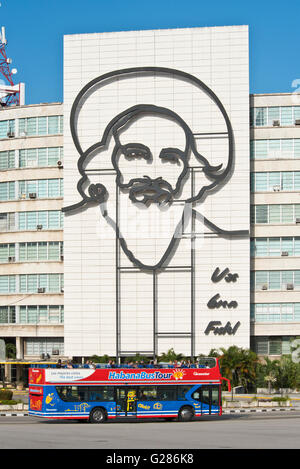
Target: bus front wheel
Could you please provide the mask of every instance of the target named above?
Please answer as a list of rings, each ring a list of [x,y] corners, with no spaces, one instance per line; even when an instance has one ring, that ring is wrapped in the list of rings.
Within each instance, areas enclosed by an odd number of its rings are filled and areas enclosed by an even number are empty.
[[[105,410],[101,408],[94,408],[91,413],[89,419],[90,423],[95,423],[100,424],[98,423],[103,423],[107,420],[107,416]]]
[[[188,421],[192,420],[192,419],[194,415],[193,410],[189,407],[184,407],[180,409],[178,416],[178,420],[181,421]]]

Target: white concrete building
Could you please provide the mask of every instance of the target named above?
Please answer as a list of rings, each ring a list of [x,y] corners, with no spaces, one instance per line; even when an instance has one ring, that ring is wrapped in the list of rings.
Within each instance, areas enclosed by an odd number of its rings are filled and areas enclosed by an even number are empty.
[[[66,36],[64,47],[64,103],[65,207],[76,206],[65,215],[65,350],[68,355],[84,356],[105,353],[119,357],[138,352],[150,355],[165,352],[170,348],[187,355],[209,352],[213,348],[235,344],[249,348],[250,329],[249,300],[249,95],[248,27],[244,26],[104,33]],[[91,203],[91,184],[101,184],[98,189],[107,195],[98,203]],[[159,196],[173,202],[160,206],[152,200],[156,188]],[[187,224],[183,233],[176,233],[184,212]]]
[[[64,304],[63,297],[63,218],[61,212],[63,196],[63,107],[61,103],[46,104],[1,108],[0,113],[0,302],[0,336],[7,341],[15,341],[18,359],[39,358],[43,355],[64,354],[63,327]]]
[[[278,355],[289,353],[291,339],[300,335],[300,285],[299,281],[300,205],[299,199],[300,185],[299,181],[300,175],[300,103],[298,94],[271,94],[267,95],[251,95],[250,100],[252,114],[251,121],[251,192],[252,226],[251,232],[252,254],[251,267],[252,281],[251,304],[251,333],[253,350],[262,355]]]

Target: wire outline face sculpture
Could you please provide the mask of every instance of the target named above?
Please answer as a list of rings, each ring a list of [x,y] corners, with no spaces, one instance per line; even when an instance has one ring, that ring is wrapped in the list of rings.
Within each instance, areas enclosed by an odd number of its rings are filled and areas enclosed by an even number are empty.
[[[172,120],[178,124],[185,133],[186,143],[184,151],[172,148],[162,149],[165,154],[180,153],[183,169],[177,181],[175,189],[166,186],[168,183],[159,179],[148,181],[146,177],[139,180],[140,188],[145,185],[144,189],[154,193],[153,198],[149,194],[141,200],[136,199],[136,195],[140,190],[131,190],[129,196],[133,202],[145,203],[154,202],[160,203],[162,197],[165,203],[171,201],[165,194],[166,187],[171,198],[180,190],[182,183],[189,169],[188,160],[188,154],[192,152],[203,167],[203,171],[210,182],[202,187],[196,194],[185,200],[185,204],[191,204],[202,199],[210,192],[222,186],[231,175],[234,164],[234,138],[232,126],[224,106],[214,92],[199,79],[183,71],[168,68],[156,67],[134,67],[110,72],[95,78],[82,88],[73,103],[70,115],[70,126],[72,138],[79,155],[77,166],[81,176],[77,184],[77,189],[82,198],[80,202],[63,208],[62,212],[71,212],[96,203],[100,204],[102,214],[113,227],[119,239],[122,249],[130,260],[141,269],[152,270],[162,268],[170,255],[178,237],[178,232],[175,232],[165,253],[156,265],[146,265],[139,261],[128,248],[126,242],[120,233],[119,228],[113,220],[109,218],[103,206],[109,195],[106,188],[102,183],[90,184],[87,195],[84,188],[88,180],[85,166],[92,154],[104,148],[108,142],[108,138],[112,135],[116,143],[112,156],[112,163],[116,172],[116,184],[121,189],[128,189],[131,184],[124,184],[121,172],[117,163],[117,158],[120,151],[126,156],[133,149],[140,151],[143,157],[147,158],[147,147],[139,143],[133,143],[122,146],[119,139],[118,131],[131,122],[143,115],[159,115]],[[103,86],[111,80],[126,76],[146,76],[171,76],[189,82],[207,95],[216,104],[224,119],[226,125],[228,142],[227,165],[211,166],[207,159],[198,152],[193,132],[182,118],[177,114],[169,109],[149,104],[141,104],[135,105],[118,114],[108,124],[103,132],[102,139],[84,151],[80,145],[77,130],[77,118],[82,102],[95,87]],[[248,231],[240,231],[230,232],[221,229],[203,217],[203,222],[221,236],[234,234],[238,236],[248,234]]]

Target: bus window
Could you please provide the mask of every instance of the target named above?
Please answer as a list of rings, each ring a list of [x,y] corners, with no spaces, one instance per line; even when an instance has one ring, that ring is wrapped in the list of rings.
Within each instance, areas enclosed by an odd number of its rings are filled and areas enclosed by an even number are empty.
[[[213,385],[211,393],[212,391],[211,404],[214,406],[219,406],[219,386],[214,386]]]
[[[139,399],[140,400],[157,400],[157,387],[155,386],[141,386],[139,389],[139,395],[138,393]]]
[[[186,393],[195,385],[179,385],[178,388],[178,395],[177,399],[180,400],[186,400]]]
[[[158,386],[157,391],[157,400],[173,401],[176,400],[176,386]]]
[[[89,395],[89,400],[92,401],[114,401],[114,387],[110,386],[91,386],[93,387],[89,387],[90,392]]]
[[[216,406],[219,406],[219,386],[213,386],[205,385],[200,387],[192,394],[192,398],[196,400],[200,401],[204,404]]]
[[[201,386],[203,387],[199,387],[196,391],[193,392],[192,397],[194,399],[200,401],[205,404],[209,404],[210,400],[209,395],[209,391],[210,387],[208,386]]]
[[[81,401],[81,397],[78,392],[78,387],[76,386],[57,386],[56,389],[60,398],[64,401],[69,402],[74,402]]]

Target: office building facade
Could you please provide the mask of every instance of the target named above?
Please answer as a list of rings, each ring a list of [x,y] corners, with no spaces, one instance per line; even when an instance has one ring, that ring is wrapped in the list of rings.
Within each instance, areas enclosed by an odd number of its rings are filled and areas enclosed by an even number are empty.
[[[63,217],[61,212],[63,197],[63,107],[61,103],[8,107],[0,110],[0,162],[1,170],[0,195],[0,337],[16,345],[16,359],[34,359],[43,355],[64,355],[63,325],[64,317],[63,284]]]

